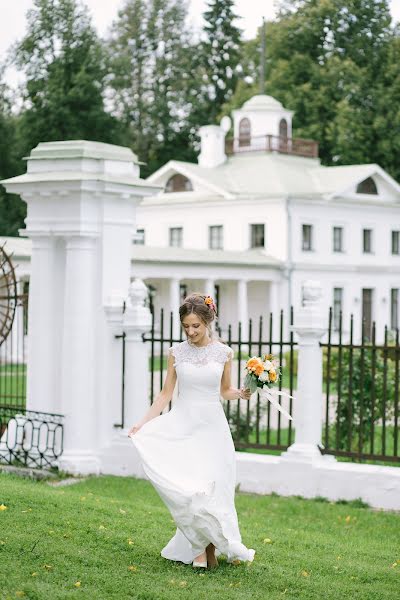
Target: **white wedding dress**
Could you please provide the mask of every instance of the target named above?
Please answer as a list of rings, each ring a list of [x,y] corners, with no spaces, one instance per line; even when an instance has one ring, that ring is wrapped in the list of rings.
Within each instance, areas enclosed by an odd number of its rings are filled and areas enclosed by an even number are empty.
[[[198,347],[186,341],[173,345],[168,351],[173,354],[177,377],[178,395],[170,411],[162,414],[145,423],[131,438],[140,456],[144,471],[169,510],[177,526],[176,533],[161,551],[161,557],[188,564],[205,550],[210,541],[216,546],[215,555],[225,555],[229,563],[235,560],[250,561],[254,559],[255,550],[247,548],[242,542],[234,500],[236,477],[235,450],[229,426],[220,399],[220,384],[225,362],[233,356],[233,349],[216,340],[203,347]]]

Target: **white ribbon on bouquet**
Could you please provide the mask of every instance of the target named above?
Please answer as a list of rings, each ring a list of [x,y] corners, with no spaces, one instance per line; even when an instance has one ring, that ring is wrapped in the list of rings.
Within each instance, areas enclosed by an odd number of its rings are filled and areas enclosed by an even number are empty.
[[[293,420],[292,416],[280,405],[278,400],[279,396],[284,397],[295,399],[295,397],[274,388],[263,388],[257,387],[257,390],[260,397],[265,398],[285,416],[290,420]],[[277,396],[278,398],[274,397]]]

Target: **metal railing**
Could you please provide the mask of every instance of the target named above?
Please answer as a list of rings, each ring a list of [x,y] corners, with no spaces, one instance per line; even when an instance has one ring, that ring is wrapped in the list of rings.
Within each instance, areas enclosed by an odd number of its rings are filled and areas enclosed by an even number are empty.
[[[284,367],[284,376],[279,382],[277,389],[285,389],[292,397],[296,382],[297,360],[296,345],[293,333],[289,333],[286,340],[284,333],[293,322],[293,310],[291,310],[289,323],[285,323],[283,311],[281,311],[278,320],[270,313],[266,323],[261,315],[255,324],[250,318],[247,327],[247,335],[243,335],[244,327],[240,321],[236,327],[228,326],[225,337],[221,340],[233,348],[235,354],[232,371],[233,379],[238,388],[242,385],[245,375],[244,367],[248,356],[274,353]],[[235,447],[243,449],[247,448],[277,450],[285,450],[294,440],[294,432],[291,421],[286,422],[286,418],[266,400],[257,395],[249,400],[222,401],[227,419],[230,426]],[[167,365],[167,352],[169,347],[176,342],[182,342],[182,329],[178,337],[174,337],[174,315],[170,312],[165,320],[165,311],[161,309],[157,322],[153,311],[151,332],[143,337],[144,341],[150,345],[149,362],[150,386],[150,403],[152,403],[156,394],[162,388]],[[280,403],[292,414],[292,399],[287,401],[280,399]],[[170,401],[168,411],[173,406]],[[221,330],[217,329],[219,336],[221,336]]]
[[[399,435],[399,364],[400,360],[399,329],[392,333],[385,327],[383,344],[376,344],[376,323],[372,323],[371,335],[362,335],[360,343],[354,343],[354,329],[353,314],[350,319],[349,341],[343,342],[343,319],[340,313],[337,331],[333,330],[332,308],[329,317],[328,340],[321,344],[324,354],[325,406],[325,423],[323,435],[323,453],[360,460],[370,460],[388,462],[400,462]],[[367,332],[366,324],[362,323],[362,331]],[[333,342],[335,332],[337,341]]]
[[[63,449],[63,415],[33,411],[0,407],[0,462],[12,465],[40,468],[54,466]]]
[[[290,138],[279,136],[267,135],[261,136],[253,136],[237,138],[227,138],[225,144],[225,151],[227,155],[249,152],[277,152],[283,154],[313,158],[318,158],[318,142],[309,139],[295,138]]]

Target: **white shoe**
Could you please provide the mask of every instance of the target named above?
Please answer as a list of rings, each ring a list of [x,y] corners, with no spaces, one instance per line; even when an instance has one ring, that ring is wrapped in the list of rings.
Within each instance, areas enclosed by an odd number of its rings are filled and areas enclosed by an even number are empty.
[[[194,567],[198,567],[207,568],[207,560],[205,561],[199,561],[193,560],[192,562],[192,566]]]

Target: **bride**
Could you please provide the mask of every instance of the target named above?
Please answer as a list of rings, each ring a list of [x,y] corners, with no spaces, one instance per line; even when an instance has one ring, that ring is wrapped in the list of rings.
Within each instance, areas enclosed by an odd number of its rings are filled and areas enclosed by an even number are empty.
[[[168,353],[168,367],[164,386],[140,422],[132,426],[128,433],[139,454],[144,471],[170,512],[177,526],[176,533],[160,553],[164,558],[200,567],[212,568],[218,565],[217,555],[224,554],[228,561],[253,561],[256,550],[247,548],[242,542],[234,500],[236,477],[235,449],[227,420],[220,399],[231,400],[250,397],[250,390],[238,389],[231,386],[231,370],[233,350],[218,340],[210,327],[216,316],[216,309],[212,297],[194,293],[186,297],[179,309],[180,320],[187,339],[170,347]],[[178,396],[169,412],[160,414],[171,400],[176,382],[178,386]]]

